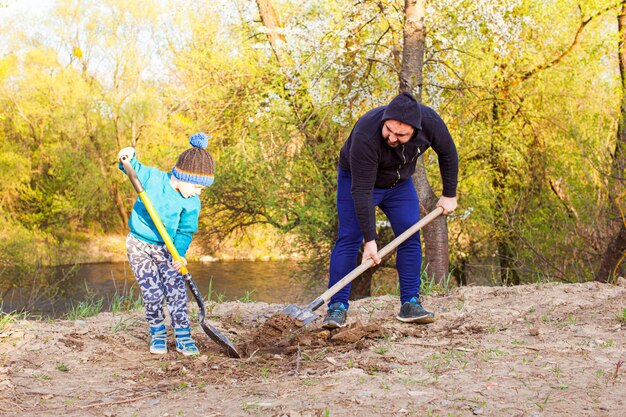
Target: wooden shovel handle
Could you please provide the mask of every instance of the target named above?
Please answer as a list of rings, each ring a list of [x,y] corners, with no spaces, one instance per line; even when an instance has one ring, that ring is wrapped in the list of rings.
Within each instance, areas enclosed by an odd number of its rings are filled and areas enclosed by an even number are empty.
[[[402,243],[438,216],[443,213],[443,207],[437,207],[431,212],[419,221],[393,240],[379,251],[377,254],[379,258],[382,258],[390,253]],[[374,264],[374,261],[370,258],[357,267],[326,291],[319,297],[326,303],[338,292],[349,283],[368,269]]]

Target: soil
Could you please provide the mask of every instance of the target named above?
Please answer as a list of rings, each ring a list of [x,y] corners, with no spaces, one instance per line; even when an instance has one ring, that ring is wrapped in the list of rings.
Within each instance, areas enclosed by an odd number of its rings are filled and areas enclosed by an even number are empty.
[[[208,305],[208,321],[230,339],[243,357],[231,359],[194,324],[192,332],[203,355],[188,359],[175,352],[171,332],[168,355],[151,355],[147,350],[148,334],[142,311],[102,314],[82,320],[68,321],[19,320],[4,326],[0,336],[0,414],[8,416],[372,416],[619,416],[626,416],[626,280],[621,278],[617,286],[597,283],[568,284],[540,284],[511,287],[460,287],[445,295],[425,297],[424,306],[436,312],[436,321],[429,325],[404,324],[394,319],[400,305],[396,296],[371,297],[351,303],[347,327],[331,331],[320,329],[319,320],[306,326],[279,312],[286,306],[261,303],[228,302]]]

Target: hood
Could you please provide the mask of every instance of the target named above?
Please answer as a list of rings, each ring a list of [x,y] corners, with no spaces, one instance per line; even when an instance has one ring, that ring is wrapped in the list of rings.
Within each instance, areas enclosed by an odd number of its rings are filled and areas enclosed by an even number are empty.
[[[421,110],[418,102],[409,92],[403,92],[396,96],[389,104],[384,111],[382,121],[391,120],[396,120],[413,126],[417,131],[421,130]]]

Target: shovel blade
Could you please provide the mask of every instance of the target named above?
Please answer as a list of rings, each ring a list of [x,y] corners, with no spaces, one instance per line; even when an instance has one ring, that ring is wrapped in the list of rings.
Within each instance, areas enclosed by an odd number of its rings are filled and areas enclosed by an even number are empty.
[[[283,309],[282,313],[289,315],[289,316],[301,321],[306,325],[307,325],[317,319],[319,315],[308,309],[303,309],[293,304],[292,304]]]
[[[207,323],[203,321],[199,323],[203,329],[208,336],[215,342],[224,349],[225,349],[229,356],[233,358],[239,358],[241,357],[234,345],[218,330],[214,327]]]

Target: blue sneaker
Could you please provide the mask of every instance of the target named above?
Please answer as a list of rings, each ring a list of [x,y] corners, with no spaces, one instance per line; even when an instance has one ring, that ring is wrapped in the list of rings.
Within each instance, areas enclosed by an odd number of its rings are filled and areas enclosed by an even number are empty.
[[[157,327],[150,327],[150,333],[151,337],[150,342],[150,353],[157,354],[167,354],[167,334],[165,326],[162,325]]]
[[[346,322],[347,313],[347,309],[345,305],[341,302],[337,302],[332,304],[328,308],[328,310],[323,322],[322,327],[326,329],[336,329],[344,326]]]
[[[435,321],[434,313],[428,311],[423,308],[420,301],[417,297],[412,297],[409,301],[402,304],[400,311],[396,318],[400,321],[408,323],[412,323],[425,324],[431,323]]]
[[[190,327],[175,329],[176,345],[176,350],[181,353],[185,356],[192,356],[199,355],[199,351],[190,335]]]

